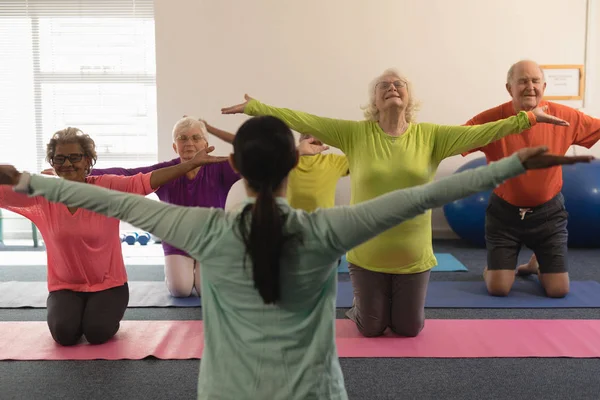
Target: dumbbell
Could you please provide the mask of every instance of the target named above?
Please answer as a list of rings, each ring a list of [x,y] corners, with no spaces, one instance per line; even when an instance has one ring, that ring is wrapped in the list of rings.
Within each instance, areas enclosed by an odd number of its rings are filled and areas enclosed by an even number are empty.
[[[151,239],[151,235],[149,233],[145,232],[145,233],[140,234],[137,239],[138,243],[143,246],[147,245]]]
[[[132,232],[125,235],[125,239],[124,241],[129,245],[134,245],[138,239],[139,236],[137,232]]]

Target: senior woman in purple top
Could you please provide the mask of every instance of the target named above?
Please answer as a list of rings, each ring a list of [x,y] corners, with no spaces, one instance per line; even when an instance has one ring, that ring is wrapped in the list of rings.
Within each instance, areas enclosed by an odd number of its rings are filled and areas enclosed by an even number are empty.
[[[233,169],[228,162],[205,165],[192,171],[187,174],[160,187],[155,193],[161,201],[179,206],[224,208],[228,194],[233,184],[241,178]],[[89,175],[123,175],[128,176],[140,173],[146,173],[192,159],[197,152],[208,147],[207,131],[231,144],[234,135],[207,124],[203,121],[189,116],[185,116],[174,124],[173,133],[173,150],[178,154],[179,158],[146,167],[129,169],[119,168],[93,169]],[[194,293],[199,296],[201,291],[200,280],[200,265],[184,251],[162,241],[165,258],[165,281],[170,294],[175,297],[188,297]],[[301,143],[298,147],[299,155],[315,155],[329,148],[319,144],[313,144],[314,140],[308,140]]]
[[[159,188],[155,193],[162,202],[183,206],[224,208],[228,193],[232,185],[241,178],[231,167],[229,163],[225,162],[203,166]],[[208,147],[207,132],[205,124],[197,119],[187,116],[177,121],[173,129],[173,150],[178,154],[179,158],[145,167],[130,169],[119,168],[93,169],[90,175],[134,175],[140,173],[146,173],[191,159],[199,151]],[[170,294],[175,297],[187,297],[195,293],[200,296],[200,265],[185,252],[163,241],[162,245],[165,257],[165,281]]]

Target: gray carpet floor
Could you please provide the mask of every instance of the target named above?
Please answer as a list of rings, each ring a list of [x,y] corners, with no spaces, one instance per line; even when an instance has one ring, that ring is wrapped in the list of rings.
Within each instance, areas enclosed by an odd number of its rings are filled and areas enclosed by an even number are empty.
[[[341,359],[350,399],[575,399],[600,399],[600,359],[430,359],[418,358],[380,359]],[[198,360],[182,361],[148,359],[139,361],[72,361],[0,362],[0,399],[195,399],[199,362]],[[479,318],[599,319],[600,309],[426,309],[426,318]],[[435,241],[434,251],[451,253],[469,268],[468,272],[432,273],[431,280],[480,280],[486,260],[485,250],[473,248],[459,241]],[[600,249],[570,249],[570,271],[572,280],[600,280]],[[185,320],[202,318],[199,309],[154,308],[150,309],[127,309],[125,320]],[[0,280],[45,281],[45,269],[41,267],[0,267]],[[24,309],[8,310],[0,309],[0,321],[45,320],[46,309]],[[162,268],[157,266],[128,267],[130,280],[164,280]],[[524,250],[521,256],[523,262],[529,258],[531,252]],[[343,309],[338,309],[338,318],[345,318]],[[523,337],[523,341],[537,338]]]

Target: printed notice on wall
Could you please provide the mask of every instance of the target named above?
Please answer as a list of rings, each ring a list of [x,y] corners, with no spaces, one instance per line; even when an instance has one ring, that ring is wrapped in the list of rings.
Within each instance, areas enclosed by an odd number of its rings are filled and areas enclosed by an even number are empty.
[[[580,69],[568,69],[544,69],[544,72],[547,85],[545,92],[545,96],[549,97],[558,96],[571,96],[576,97],[580,96]]]

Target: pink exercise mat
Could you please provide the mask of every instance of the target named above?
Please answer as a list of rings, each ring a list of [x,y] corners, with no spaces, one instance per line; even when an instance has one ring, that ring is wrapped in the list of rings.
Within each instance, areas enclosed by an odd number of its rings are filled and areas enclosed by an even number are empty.
[[[113,339],[103,345],[90,345],[84,340],[76,346],[64,347],[57,345],[52,338],[48,329],[46,322],[0,322],[0,360],[113,360],[132,359],[137,360],[152,356],[162,359],[199,359],[202,353],[204,338],[201,321],[122,321],[120,330]]]
[[[377,338],[364,338],[358,332],[354,324],[348,320],[336,320],[339,357],[396,358],[494,358],[549,357],[594,358],[600,357],[600,321],[594,320],[427,320],[424,331],[416,338],[402,338],[390,334]],[[103,359],[107,360],[140,359],[151,356],[161,359],[201,359],[203,344],[203,326],[201,321],[124,321],[117,336],[107,344],[93,346],[86,343],[67,348],[56,345],[50,336],[45,322],[0,322],[0,360],[86,360]]]

